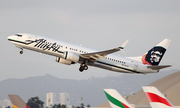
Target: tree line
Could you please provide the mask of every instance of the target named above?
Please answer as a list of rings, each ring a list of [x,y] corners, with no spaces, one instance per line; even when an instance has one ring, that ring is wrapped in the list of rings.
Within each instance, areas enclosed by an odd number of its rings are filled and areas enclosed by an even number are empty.
[[[28,100],[27,105],[31,108],[44,108],[44,102],[39,99],[39,97],[35,96],[37,97],[32,97]],[[67,108],[66,105],[56,104],[54,104],[54,106],[53,104],[51,108]],[[85,105],[82,103],[81,102],[80,106],[75,106],[77,107],[73,106],[71,107],[73,108],[84,108]],[[88,107],[90,107],[89,103],[87,106]],[[47,107],[46,106],[46,108],[47,108]]]

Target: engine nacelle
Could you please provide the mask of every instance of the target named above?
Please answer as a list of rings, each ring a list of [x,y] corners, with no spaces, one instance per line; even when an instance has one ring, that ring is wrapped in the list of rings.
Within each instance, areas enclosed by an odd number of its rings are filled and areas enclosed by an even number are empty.
[[[65,51],[64,54],[64,59],[69,60],[74,62],[78,62],[80,57],[78,57],[80,56],[75,53],[67,51]]]
[[[62,58],[58,57],[56,57],[56,62],[62,63],[68,65],[74,64],[73,63],[73,62],[69,60],[66,60]]]

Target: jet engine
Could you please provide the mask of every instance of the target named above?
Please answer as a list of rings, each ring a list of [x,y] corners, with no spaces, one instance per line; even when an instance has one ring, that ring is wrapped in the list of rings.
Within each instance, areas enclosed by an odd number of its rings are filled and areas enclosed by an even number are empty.
[[[72,52],[66,51],[65,51],[63,56],[65,56],[63,58],[67,60],[73,61],[74,62],[78,62],[80,57],[78,57],[80,56]]]
[[[56,57],[56,62],[62,63],[68,65],[74,64],[75,62],[69,60],[63,59],[65,58]]]

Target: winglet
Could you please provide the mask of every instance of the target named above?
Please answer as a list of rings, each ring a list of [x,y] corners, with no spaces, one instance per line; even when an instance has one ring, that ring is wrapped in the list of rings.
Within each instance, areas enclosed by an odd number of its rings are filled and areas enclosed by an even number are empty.
[[[129,40],[130,39],[127,40],[118,48],[123,49],[124,49],[124,48],[128,42]]]

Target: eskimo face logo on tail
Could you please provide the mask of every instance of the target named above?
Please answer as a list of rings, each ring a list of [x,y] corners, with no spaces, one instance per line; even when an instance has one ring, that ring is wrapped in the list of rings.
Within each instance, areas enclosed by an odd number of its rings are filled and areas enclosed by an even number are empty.
[[[159,62],[160,59],[162,55],[162,53],[158,51],[154,51],[154,49],[151,53],[151,55],[150,59],[151,63]]]
[[[143,64],[154,65],[158,65],[160,62],[166,50],[165,48],[159,46],[155,46],[155,47],[148,51],[148,53],[142,56],[142,62]]]

